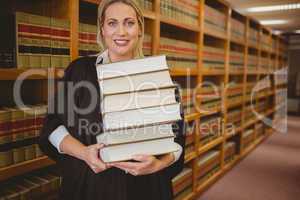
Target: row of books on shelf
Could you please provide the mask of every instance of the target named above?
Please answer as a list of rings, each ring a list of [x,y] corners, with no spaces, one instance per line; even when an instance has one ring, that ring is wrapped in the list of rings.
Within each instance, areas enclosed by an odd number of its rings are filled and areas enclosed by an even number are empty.
[[[0,167],[4,167],[36,158],[43,155],[39,148],[37,144],[37,139],[45,117],[47,110],[47,105],[36,105],[34,106],[29,106],[26,108],[1,108],[0,113]]]
[[[139,6],[141,8],[144,10],[147,10],[152,11],[153,9],[153,0],[134,0]]]
[[[231,38],[234,38],[235,40],[244,41],[245,39],[245,24],[238,20],[233,18],[231,18]]]
[[[0,184],[3,184],[0,190],[0,199],[11,200],[21,199],[24,200],[29,200],[44,199],[48,200],[52,199],[58,195],[59,189],[61,185],[61,177],[56,173],[52,170],[44,169],[45,170],[32,172],[26,175],[19,177],[13,178]]]
[[[260,44],[261,42],[261,48],[262,50],[271,51],[272,47],[272,44],[270,40],[271,39],[269,35],[264,33],[261,35]]]
[[[70,61],[70,21],[68,20],[31,14],[22,12],[16,12],[15,14],[7,17],[5,28],[9,34],[5,34],[4,43],[1,49],[1,67],[35,68],[44,67],[64,67],[68,65]]]
[[[217,149],[213,149],[201,155],[197,160],[196,174],[197,182],[198,186],[204,183],[213,175],[220,170],[221,160],[221,151]],[[175,177],[172,181],[173,187],[173,192],[176,200],[181,200],[185,198],[192,193],[193,189],[192,190],[193,184],[193,169],[186,165],[182,172]],[[225,162],[228,163],[233,160],[236,154],[236,144],[233,142],[227,142],[225,145]]]
[[[167,56],[167,58],[168,64],[170,68],[174,67],[189,68],[197,68],[198,54],[198,45],[195,43],[179,40],[169,38],[165,37],[161,37],[160,42],[160,54],[163,54]]]
[[[255,138],[255,132],[254,128],[250,128],[246,130],[242,133],[242,139],[241,143],[242,149],[246,149],[248,147],[254,142]]]
[[[230,54],[230,67],[231,69],[235,69],[239,70],[237,69],[243,70],[244,64],[244,53],[235,51],[231,51]]]
[[[249,45],[253,46],[257,46],[258,44],[258,37],[259,33],[258,29],[257,29],[250,27],[249,30],[248,41]]]
[[[204,18],[204,29],[210,31],[217,32],[222,35],[225,36],[226,36],[226,15],[220,11],[208,5],[205,5]]]
[[[204,47],[203,54],[203,67],[207,69],[224,69],[225,67],[225,50],[220,48],[205,45]]]
[[[199,25],[199,1],[195,0],[161,0],[160,3],[160,12],[162,16],[175,20],[181,23],[186,24],[197,26]]]
[[[62,68],[67,67],[70,62],[70,21],[66,19],[61,19],[21,12],[17,12],[13,15],[7,16],[4,24],[7,31],[0,40],[3,42],[0,48],[0,64],[1,68],[44,68],[57,67]],[[97,26],[83,23],[79,23],[79,56],[95,55],[101,51],[97,42]],[[145,39],[143,44],[144,46],[145,55],[151,55],[151,35],[146,34]]]

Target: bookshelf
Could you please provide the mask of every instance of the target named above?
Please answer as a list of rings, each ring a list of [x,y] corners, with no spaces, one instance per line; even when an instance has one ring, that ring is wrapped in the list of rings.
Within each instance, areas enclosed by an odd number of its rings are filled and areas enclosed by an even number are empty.
[[[283,69],[287,64],[287,43],[282,37],[274,35],[269,29],[261,25],[255,20],[247,16],[242,15],[236,11],[224,0],[203,0],[197,1],[179,0],[179,4],[174,6],[180,7],[181,3],[186,1],[194,3],[193,19],[183,21],[178,13],[171,14],[164,7],[166,0],[153,0],[152,4],[145,6],[144,12],[145,22],[145,33],[151,37],[147,51],[152,55],[164,53],[172,57],[189,60],[189,63],[179,61],[170,63],[170,73],[174,80],[180,83],[187,78],[192,80],[191,86],[182,88],[196,90],[196,103],[191,107],[200,108],[201,110],[195,109],[185,115],[185,123],[191,124],[192,128],[188,141],[189,150],[185,157],[185,165],[192,170],[191,181],[188,192],[178,198],[186,200],[194,199],[203,192],[272,134],[272,128],[264,126],[262,135],[256,139],[257,125],[261,123],[261,119],[248,115],[251,101],[251,91],[257,82],[267,77],[270,78],[271,86],[262,93],[253,95],[252,103],[256,109],[265,101],[269,103],[270,107],[263,107],[261,113],[271,119],[275,118],[275,113],[280,103],[276,102],[275,98],[279,91],[288,87],[285,81],[275,85],[275,70]],[[38,1],[30,0],[25,2],[20,0],[14,0],[15,4],[10,4],[1,8],[0,11],[8,11],[13,12],[18,11],[70,20],[70,61],[78,57],[80,48],[80,34],[79,27],[81,23],[96,26],[97,6],[100,0],[66,0]],[[42,89],[46,92],[47,86],[44,81],[48,79],[57,79],[63,77],[64,69],[61,65],[57,68],[0,68],[0,84],[5,85],[15,80],[23,73],[32,70],[32,74],[26,79],[43,82]],[[0,169],[0,182],[4,180],[55,164],[45,156],[36,159],[5,167]],[[199,169],[198,162],[200,157],[212,151],[219,151],[219,168],[209,174],[203,182],[199,182],[197,176]],[[217,137],[203,139],[202,129],[208,122],[220,126]],[[225,162],[225,147],[228,142],[233,142],[237,145],[232,161]],[[253,140],[247,148],[243,148],[243,134],[249,130],[254,130]],[[176,47],[184,44],[190,53],[175,52],[163,47],[169,42]],[[208,87],[204,87],[206,82],[214,83],[218,87],[215,99],[205,97],[215,93]],[[47,99],[46,94],[41,92],[37,94],[32,91],[27,91],[33,95],[41,96],[39,103],[46,103]],[[239,125],[233,130],[227,129],[226,124],[232,120]],[[236,87],[223,89],[221,85],[227,85],[234,82]],[[197,88],[200,83],[203,87]]]

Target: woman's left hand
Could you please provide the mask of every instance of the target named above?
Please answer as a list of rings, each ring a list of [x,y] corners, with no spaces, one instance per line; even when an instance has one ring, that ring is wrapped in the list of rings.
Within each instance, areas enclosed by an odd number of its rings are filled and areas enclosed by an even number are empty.
[[[109,166],[116,167],[121,169],[135,176],[151,174],[161,170],[169,165],[174,159],[174,155],[172,154],[169,154],[165,155],[159,159],[154,156],[148,155],[137,155],[133,157],[133,161],[134,160],[139,162],[117,162],[109,164]]]

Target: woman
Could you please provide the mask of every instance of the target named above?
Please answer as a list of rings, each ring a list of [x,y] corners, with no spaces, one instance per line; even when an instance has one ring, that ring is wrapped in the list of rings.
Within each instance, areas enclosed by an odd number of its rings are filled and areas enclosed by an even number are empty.
[[[39,144],[41,149],[50,157],[58,162],[62,168],[62,180],[61,199],[84,200],[94,199],[115,200],[128,200],[143,199],[160,200],[172,199],[172,190],[171,179],[182,170],[184,161],[184,151],[183,120],[177,123],[178,128],[175,140],[182,147],[181,151],[156,157],[147,155],[138,155],[134,158],[135,162],[122,162],[111,164],[105,164],[101,159],[98,152],[104,146],[96,143],[95,135],[101,134],[102,129],[92,125],[102,123],[100,108],[100,92],[97,78],[96,65],[143,57],[142,46],[144,31],[144,23],[141,11],[132,0],[102,0],[98,10],[98,42],[105,51],[98,56],[84,57],[73,61],[66,70],[64,78],[59,84],[60,88],[54,99],[53,104],[49,104],[48,113],[41,134]],[[94,98],[96,104],[90,112],[79,112],[89,107]],[[96,89],[91,91],[90,86]]]

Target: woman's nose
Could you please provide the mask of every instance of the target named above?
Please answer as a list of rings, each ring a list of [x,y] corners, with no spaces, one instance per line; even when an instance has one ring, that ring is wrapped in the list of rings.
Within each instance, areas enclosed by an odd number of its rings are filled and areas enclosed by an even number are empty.
[[[126,33],[126,28],[124,27],[125,26],[121,24],[121,26],[120,24],[117,30],[117,34],[121,35],[125,35]]]

